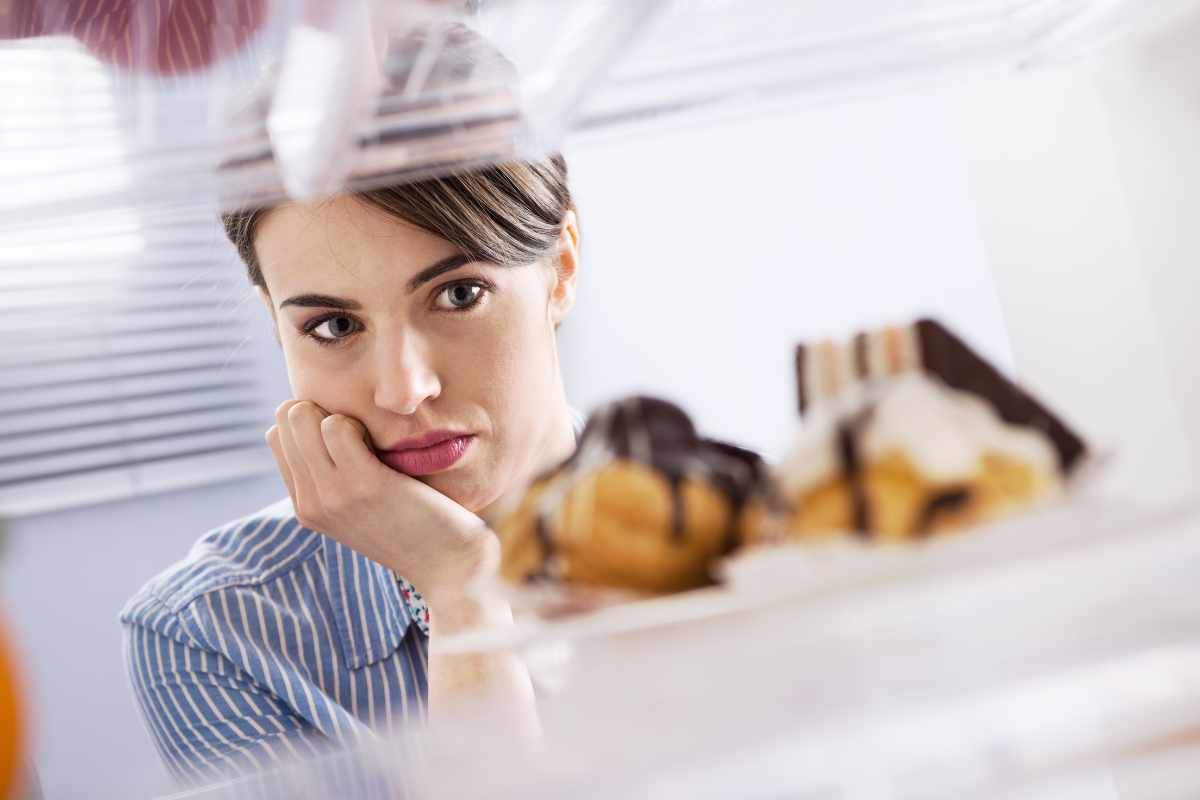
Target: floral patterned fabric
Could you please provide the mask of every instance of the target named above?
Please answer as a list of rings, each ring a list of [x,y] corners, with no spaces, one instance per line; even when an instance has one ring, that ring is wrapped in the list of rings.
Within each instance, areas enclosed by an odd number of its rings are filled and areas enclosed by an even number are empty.
[[[430,634],[429,621],[429,609],[421,594],[406,580],[400,576],[396,575],[400,593],[411,618],[427,638]]]

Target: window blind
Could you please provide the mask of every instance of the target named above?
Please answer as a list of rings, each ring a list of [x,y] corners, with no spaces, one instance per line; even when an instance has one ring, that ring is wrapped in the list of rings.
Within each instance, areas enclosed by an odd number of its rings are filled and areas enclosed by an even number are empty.
[[[34,258],[7,259],[0,236],[0,340],[8,343],[0,351],[0,514],[21,514],[241,476],[271,468],[262,434],[271,419],[255,363],[260,351],[250,340],[263,334],[252,324],[246,279],[219,241],[214,217],[198,217],[165,233],[171,244],[151,245],[121,256],[93,257],[114,234],[98,225],[101,233],[65,232],[78,254],[49,261]]]
[[[219,229],[215,201],[153,215],[146,208],[72,209],[70,213],[7,226],[0,218],[0,487],[0,516],[27,514],[250,475],[274,469],[262,436],[272,417],[256,364],[263,351],[254,341],[265,335],[251,315],[260,314],[243,271]],[[83,158],[72,146],[71,126],[80,117],[70,87],[88,86],[90,125],[112,125],[109,150],[85,155],[112,165],[89,179],[137,185],[138,164],[121,149],[129,133],[97,87],[107,73],[94,61],[53,48],[23,47],[0,55],[0,109],[0,184],[37,193],[39,168],[60,175],[64,164]],[[19,57],[20,81],[3,64]],[[37,130],[54,132],[39,140],[28,133]]]

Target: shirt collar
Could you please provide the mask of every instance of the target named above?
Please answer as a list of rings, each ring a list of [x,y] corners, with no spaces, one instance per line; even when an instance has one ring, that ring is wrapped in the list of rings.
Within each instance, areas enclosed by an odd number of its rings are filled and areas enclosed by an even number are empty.
[[[386,658],[400,645],[411,621],[410,615],[404,606],[393,573],[385,567],[327,536],[322,536],[322,552],[328,576],[329,600],[342,653],[349,668],[358,669]]]

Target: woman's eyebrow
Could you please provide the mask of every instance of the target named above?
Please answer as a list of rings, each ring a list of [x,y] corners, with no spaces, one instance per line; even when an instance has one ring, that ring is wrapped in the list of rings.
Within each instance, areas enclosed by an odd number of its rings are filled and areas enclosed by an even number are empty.
[[[303,294],[291,297],[280,303],[279,308],[290,306],[313,308],[331,308],[341,310],[359,310],[363,307],[357,301],[323,294]],[[423,270],[410,280],[406,287],[409,293],[416,291],[420,286],[447,272],[450,272],[474,261],[472,257],[465,254],[456,254],[440,260]]]
[[[432,280],[442,274],[456,269],[475,260],[471,256],[460,253],[442,259],[420,272],[408,282],[407,289],[410,294],[415,291],[422,285]]]
[[[360,310],[361,306],[358,302],[343,298],[319,294],[304,294],[294,296],[283,301],[279,304],[280,309],[288,305],[310,308],[332,308],[342,310]]]

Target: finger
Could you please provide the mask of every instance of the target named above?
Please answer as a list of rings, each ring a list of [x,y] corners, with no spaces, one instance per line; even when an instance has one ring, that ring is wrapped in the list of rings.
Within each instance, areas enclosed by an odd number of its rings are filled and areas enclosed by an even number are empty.
[[[290,406],[287,414],[293,438],[302,453],[311,476],[320,485],[330,478],[335,466],[334,462],[327,449],[321,431],[322,420],[329,415],[321,407],[309,401],[303,401]]]
[[[273,454],[279,472],[290,496],[295,504],[295,491],[294,480],[282,449],[278,427],[273,425],[267,432],[265,438]]]
[[[357,419],[342,414],[334,414],[325,418],[321,424],[321,430],[327,449],[339,471],[346,471],[358,474],[369,474],[380,469],[387,469],[375,456],[368,444],[369,436],[364,425]]]
[[[280,445],[293,480],[293,501],[297,509],[306,504],[318,502],[314,484],[302,451],[294,438],[292,424],[290,420],[290,409],[296,405],[298,401],[287,401],[277,409],[276,416]]]

